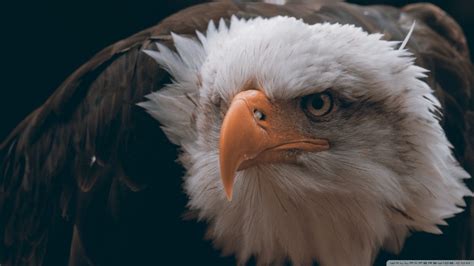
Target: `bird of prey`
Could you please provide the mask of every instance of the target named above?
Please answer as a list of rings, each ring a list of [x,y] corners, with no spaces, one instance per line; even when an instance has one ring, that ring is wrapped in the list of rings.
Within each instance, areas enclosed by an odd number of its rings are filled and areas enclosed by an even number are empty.
[[[225,1],[201,4],[178,12],[152,27],[106,48],[70,76],[45,103],[21,122],[0,147],[0,263],[7,265],[31,265],[206,264],[311,265],[383,265],[387,259],[473,259],[472,184],[469,178],[474,172],[474,120],[473,73],[466,41],[460,27],[440,9],[430,4],[412,4],[401,9],[385,6],[359,6],[347,3],[315,0],[283,3],[237,2]]]

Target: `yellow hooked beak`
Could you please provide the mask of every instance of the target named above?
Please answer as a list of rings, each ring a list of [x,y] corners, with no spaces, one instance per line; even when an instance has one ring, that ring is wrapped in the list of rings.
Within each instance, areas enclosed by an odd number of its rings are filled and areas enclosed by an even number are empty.
[[[256,90],[246,90],[236,95],[232,101],[230,106],[225,116],[220,133],[220,139],[219,154],[221,178],[228,201],[232,199],[233,188],[236,171],[245,169],[261,163],[296,163],[296,154],[294,151],[317,152],[324,151],[329,149],[329,142],[324,139],[320,139],[306,136],[294,123],[292,116],[286,115],[283,109],[276,104],[272,103],[263,92]]]

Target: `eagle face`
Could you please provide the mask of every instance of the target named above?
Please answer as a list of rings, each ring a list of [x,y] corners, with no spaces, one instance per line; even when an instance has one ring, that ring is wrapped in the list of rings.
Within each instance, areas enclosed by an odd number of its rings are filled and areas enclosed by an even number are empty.
[[[410,230],[442,233],[436,226],[463,209],[463,197],[472,195],[461,180],[469,177],[452,156],[449,143],[438,121],[440,105],[428,85],[421,80],[427,71],[415,65],[413,56],[407,51],[395,48],[400,43],[382,40],[382,34],[368,34],[351,25],[329,24],[310,25],[290,17],[258,18],[247,21],[233,17],[228,28],[222,20],[218,28],[211,22],[205,36],[198,32],[198,41],[173,35],[176,53],[159,44],[158,51],[146,51],[174,77],[174,83],[148,97],[149,101],[140,104],[163,125],[163,129],[171,141],[181,146],[183,153],[180,159],[186,168],[185,189],[190,198],[188,207],[209,223],[208,237],[226,254],[235,254],[241,263],[254,255],[259,263],[282,263],[288,259],[295,264],[309,264],[316,260],[323,265],[369,265],[381,248],[398,253]]]

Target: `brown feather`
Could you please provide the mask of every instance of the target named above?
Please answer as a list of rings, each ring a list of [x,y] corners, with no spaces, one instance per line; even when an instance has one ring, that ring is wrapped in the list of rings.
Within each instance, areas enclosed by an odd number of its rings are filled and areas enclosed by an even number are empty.
[[[107,47],[71,75],[44,104],[24,119],[0,146],[0,262],[7,265],[39,265],[55,253],[68,252],[75,224],[72,265],[86,259],[98,263],[154,263],[157,238],[169,239],[169,248],[186,248],[186,243],[172,244],[172,237],[187,239],[187,231],[171,233],[157,229],[149,213],[154,212],[159,201],[177,201],[170,207],[162,203],[160,212],[178,214],[172,207],[186,202],[186,197],[167,191],[174,187],[179,192],[182,169],[173,162],[177,156],[176,147],[169,143],[157,123],[135,104],[143,100],[144,95],[160,89],[168,80],[167,74],[143,53],[141,49],[155,49],[153,43],[157,41],[171,47],[170,32],[186,35],[194,35],[196,30],[205,31],[209,20],[228,19],[234,14],[244,18],[284,15],[301,18],[308,23],[329,22],[349,23],[362,27],[369,32],[383,32],[385,39],[403,40],[413,20],[419,25],[406,47],[417,56],[417,63],[431,71],[427,80],[444,107],[443,126],[449,139],[453,144],[456,157],[470,174],[474,176],[474,122],[473,71],[465,38],[461,29],[447,14],[431,4],[415,4],[399,9],[383,6],[362,7],[345,3],[326,3],[315,1],[309,5],[299,3],[280,6],[258,3],[225,1],[198,5],[181,11],[167,18],[157,25]],[[470,219],[474,209],[469,200],[468,211],[450,220],[443,236],[417,234],[408,240],[399,257],[382,253],[376,263],[384,264],[386,258],[440,258],[473,259],[474,222]],[[170,170],[168,176],[156,180],[155,166]],[[201,256],[215,256],[215,262],[224,262],[205,245]],[[186,262],[196,261],[189,258],[179,258]],[[97,160],[90,164],[92,156]],[[468,186],[474,189],[470,180]]]

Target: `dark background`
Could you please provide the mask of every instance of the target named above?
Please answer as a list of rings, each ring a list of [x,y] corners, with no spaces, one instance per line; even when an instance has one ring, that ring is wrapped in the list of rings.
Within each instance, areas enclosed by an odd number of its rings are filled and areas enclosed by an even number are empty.
[[[0,141],[29,113],[42,104],[67,76],[96,53],[108,45],[127,37],[143,29],[156,24],[164,17],[194,3],[203,2],[202,0],[136,0],[132,1],[102,0],[98,1],[84,0],[54,1],[50,0],[40,1],[20,1],[3,4],[0,24],[1,30],[0,85]],[[474,41],[474,0],[433,0],[428,1],[441,7],[457,20],[465,31],[472,50]],[[399,6],[422,1],[410,0],[348,0],[348,2],[363,4],[385,4]]]
[[[0,141],[29,113],[43,103],[68,75],[106,46],[129,36],[143,29],[156,24],[165,17],[189,5],[204,1],[194,0],[146,0],[123,1],[111,0],[31,1],[17,1],[1,7],[0,22],[1,33],[0,46],[0,62],[2,66],[0,77]],[[474,0],[434,0],[428,1],[441,7],[457,20],[465,31],[472,51],[474,47]],[[347,0],[359,4],[385,4],[398,6],[421,1],[393,0]],[[203,242],[202,245],[211,245]]]

